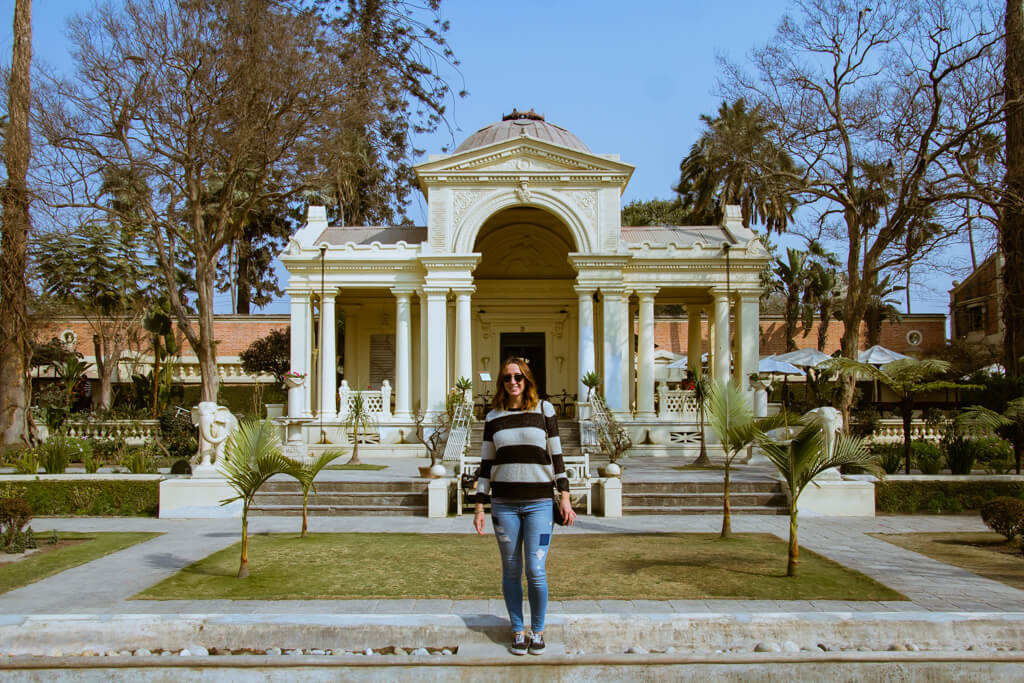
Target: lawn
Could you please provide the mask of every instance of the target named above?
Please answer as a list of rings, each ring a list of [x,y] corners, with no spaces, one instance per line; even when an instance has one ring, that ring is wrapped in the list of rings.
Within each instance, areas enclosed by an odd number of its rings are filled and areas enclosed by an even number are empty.
[[[500,562],[494,537],[465,534],[343,533],[311,535],[304,540],[292,534],[250,535],[250,578],[236,579],[240,546],[234,545],[205,558],[137,595],[135,599],[483,599],[500,597]],[[595,534],[555,536],[547,567],[552,600],[642,599],[903,600],[904,596],[865,576],[802,548],[799,578],[785,577],[787,542],[768,534],[738,534],[724,542],[714,534]]]
[[[974,533],[917,533],[895,534],[872,534],[872,536],[944,563],[953,565],[1024,591],[1024,557],[1021,553],[1021,540],[1006,541],[1004,537],[994,532],[978,532]]]
[[[106,532],[102,533],[58,533],[58,542],[55,546],[47,545],[50,536],[45,533],[37,534],[40,550],[16,561],[0,564],[0,593],[4,593],[13,589],[18,588],[158,536],[161,533],[137,532]]]

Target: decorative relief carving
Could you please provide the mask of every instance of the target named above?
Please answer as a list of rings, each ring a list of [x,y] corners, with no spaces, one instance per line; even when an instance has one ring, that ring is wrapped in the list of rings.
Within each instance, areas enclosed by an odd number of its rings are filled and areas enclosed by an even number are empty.
[[[531,193],[528,182],[527,180],[521,180],[518,187],[515,191],[517,197],[521,202],[526,203],[530,201]]]
[[[596,219],[597,193],[594,191],[571,191],[567,193],[573,200],[584,215],[592,221]]]
[[[465,190],[454,192],[454,224],[459,225],[463,217],[469,209],[473,206],[483,193],[483,191],[471,190]]]

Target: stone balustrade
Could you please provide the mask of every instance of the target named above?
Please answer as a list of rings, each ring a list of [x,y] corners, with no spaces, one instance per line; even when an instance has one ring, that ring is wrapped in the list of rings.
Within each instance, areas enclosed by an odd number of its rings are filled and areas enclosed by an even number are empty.
[[[904,436],[902,419],[896,418],[887,418],[878,420],[875,430],[869,439],[870,443],[902,443]],[[911,439],[917,441],[924,441],[937,442],[941,439],[945,424],[931,425],[920,419],[914,419],[911,424]]]
[[[698,404],[695,390],[669,390],[664,388],[664,384],[659,383],[659,389],[657,393],[658,401],[658,419],[685,422],[696,422],[698,418]]]
[[[94,440],[123,439],[128,445],[141,445],[159,436],[160,432],[159,420],[124,420],[104,420],[66,421],[64,425],[70,437]]]

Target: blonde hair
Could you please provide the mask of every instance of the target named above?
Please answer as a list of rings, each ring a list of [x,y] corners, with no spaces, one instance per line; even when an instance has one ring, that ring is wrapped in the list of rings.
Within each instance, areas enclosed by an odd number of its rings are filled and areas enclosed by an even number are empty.
[[[538,404],[540,400],[536,387],[536,383],[532,374],[528,361],[520,357],[509,357],[502,364],[498,376],[497,388],[492,403],[492,407],[498,410],[508,410],[511,397],[507,391],[505,377],[509,365],[514,364],[518,365],[523,376],[525,384],[522,395],[522,410],[533,410]]]

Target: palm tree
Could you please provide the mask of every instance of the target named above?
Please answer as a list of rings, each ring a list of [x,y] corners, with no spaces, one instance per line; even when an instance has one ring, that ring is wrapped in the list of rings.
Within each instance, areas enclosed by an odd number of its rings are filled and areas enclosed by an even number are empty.
[[[351,465],[361,465],[358,455],[359,435],[374,428],[376,424],[376,418],[369,410],[361,393],[353,392],[343,424],[344,428],[350,431],[352,446],[352,456],[346,464]]]
[[[795,339],[798,324],[805,315],[807,295],[810,284],[809,279],[810,273],[807,253],[793,248],[788,248],[786,260],[777,257],[772,271],[774,275],[773,288],[785,297],[785,307],[784,312],[786,347],[787,352],[798,350]]]
[[[724,468],[723,517],[720,537],[725,538],[731,537],[731,519],[730,486],[731,467],[737,456],[762,435],[764,431],[785,425],[789,416],[785,413],[755,421],[752,410],[752,405],[748,395],[733,382],[724,382],[716,378],[709,383],[707,409],[710,425],[718,438],[725,454]]]
[[[248,511],[254,497],[263,484],[273,476],[282,473],[294,476],[296,464],[281,453],[278,427],[269,421],[244,420],[229,438],[224,449],[223,471],[229,485],[237,491],[237,495],[221,501],[222,506],[237,500],[242,500],[242,533],[241,556],[237,578],[245,578],[249,576],[247,525]]]
[[[1018,397],[1005,404],[1005,408],[1002,413],[980,405],[973,405],[965,409],[957,418],[957,425],[969,428],[978,428],[983,431],[990,432],[996,432],[1005,437],[1012,443],[1014,452],[1016,473],[1021,475],[1022,455],[1024,451],[1024,397]]]
[[[344,454],[342,450],[328,450],[320,453],[319,457],[309,463],[293,461],[294,468],[288,473],[299,482],[302,489],[303,502],[302,513],[302,523],[300,537],[306,537],[308,532],[308,519],[307,510],[308,496],[311,488],[315,494],[315,485],[314,481],[319,472],[332,462]]]
[[[703,374],[694,381],[694,392],[698,407],[698,413],[700,436],[700,444],[699,455],[692,464],[702,466],[710,465],[711,461],[707,453],[705,433],[705,424],[706,410],[705,405],[708,398],[710,386],[710,378]]]
[[[818,337],[817,342],[818,350],[824,352],[826,343],[828,339],[828,325],[837,314],[842,296],[839,279],[839,274],[832,263],[822,263],[815,261],[811,265],[808,277],[808,294],[812,304],[807,307],[812,316],[817,313],[818,319]]]
[[[907,358],[891,362],[880,368],[846,358],[837,358],[828,362],[828,367],[842,375],[858,375],[878,381],[885,385],[899,397],[900,411],[903,422],[905,473],[910,475],[911,459],[911,426],[915,400],[917,395],[924,392],[947,389],[971,389],[980,387],[939,379],[950,370],[950,363],[944,360]]]
[[[874,285],[869,295],[864,315],[864,321],[866,325],[867,347],[879,344],[882,324],[886,321],[898,323],[901,319],[897,301],[890,296],[904,290],[904,287],[891,284],[891,277],[887,275]]]
[[[770,230],[784,231],[796,205],[792,191],[793,180],[798,174],[798,169],[790,157],[769,139],[771,128],[758,107],[748,110],[742,98],[731,104],[722,103],[715,118],[704,115],[700,116],[706,128],[680,165],[680,181],[674,189],[680,195],[684,207],[693,213],[713,215],[716,221],[720,219],[726,204],[738,204],[741,208],[743,224],[762,223]]]
[[[778,442],[762,435],[758,441],[764,455],[774,464],[789,487],[789,514],[790,520],[787,576],[797,577],[799,558],[798,534],[798,500],[805,487],[819,474],[828,469],[845,465],[856,465],[870,470],[876,467],[870,451],[861,439],[844,435],[839,436],[830,452],[820,422],[806,422],[794,438]]]

